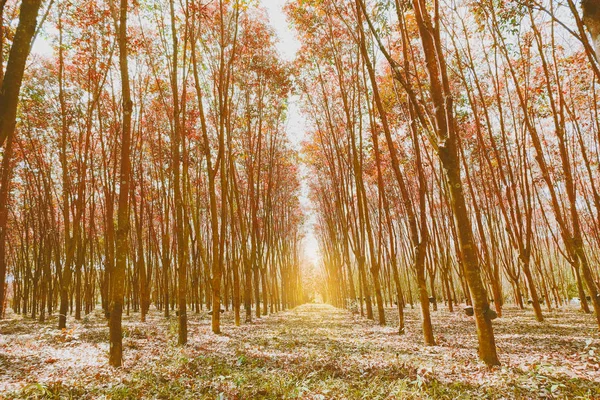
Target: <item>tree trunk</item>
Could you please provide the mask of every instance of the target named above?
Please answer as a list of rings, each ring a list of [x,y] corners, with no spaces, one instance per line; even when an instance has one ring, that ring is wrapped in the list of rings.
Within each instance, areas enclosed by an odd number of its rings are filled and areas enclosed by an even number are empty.
[[[110,347],[109,354],[109,362],[111,366],[119,368],[122,364],[122,317],[128,249],[129,223],[129,204],[131,165],[130,157],[131,137],[131,125],[133,106],[131,98],[127,54],[127,14],[128,0],[120,0],[120,8],[118,30],[119,61],[122,89],[122,102],[123,106],[120,171],[120,184],[119,191],[116,242],[116,262],[112,277],[112,285],[109,324]]]
[[[437,10],[435,24],[431,19],[425,0],[413,0],[416,20],[421,38],[429,76],[431,97],[435,108],[435,122],[437,134],[439,140],[438,155],[444,169],[446,182],[450,195],[450,202],[454,217],[465,274],[468,284],[474,309],[479,345],[479,358],[489,365],[499,365],[496,349],[487,294],[481,276],[476,247],[473,236],[472,227],[467,208],[461,180],[457,146],[457,137],[454,115],[452,95],[446,73],[446,66],[439,34],[439,26],[440,22],[437,18]]]
[[[38,13],[42,0],[22,0],[19,15],[19,21],[10,51],[9,56],[0,91],[0,146],[3,146],[8,137],[13,135],[15,129],[17,108],[21,86],[27,59],[31,48],[33,36],[36,30]]]

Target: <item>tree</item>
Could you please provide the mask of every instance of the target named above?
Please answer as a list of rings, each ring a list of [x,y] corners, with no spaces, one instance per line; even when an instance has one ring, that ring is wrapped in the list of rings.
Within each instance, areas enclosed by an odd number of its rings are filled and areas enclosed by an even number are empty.
[[[32,45],[32,41],[37,25],[37,19],[42,0],[22,0],[20,8],[19,21],[10,50],[5,72],[2,63],[3,59],[4,31],[3,13],[7,0],[1,0],[0,5],[0,53],[0,93],[0,146],[5,145],[1,170],[0,186],[0,317],[2,317],[5,297],[6,263],[6,234],[8,214],[8,204],[12,169],[11,162],[17,114],[17,108],[26,62]]]
[[[112,288],[111,293],[109,324],[110,332],[109,364],[119,368],[122,364],[122,323],[123,301],[125,289],[126,267],[128,255],[129,223],[129,205],[131,170],[130,150],[131,144],[131,126],[133,107],[129,80],[127,27],[128,0],[121,0],[118,15],[118,34],[117,38],[119,50],[119,62],[122,94],[121,151],[119,190],[117,219],[116,246],[116,261],[114,269],[111,273]]]

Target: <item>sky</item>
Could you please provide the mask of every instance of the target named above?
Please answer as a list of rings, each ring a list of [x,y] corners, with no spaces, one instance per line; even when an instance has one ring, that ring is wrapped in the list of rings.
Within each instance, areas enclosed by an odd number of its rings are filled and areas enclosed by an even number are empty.
[[[268,13],[271,24],[275,30],[279,40],[277,47],[280,53],[286,60],[290,61],[294,59],[300,47],[300,44],[293,30],[287,20],[283,8],[287,0],[260,0],[261,4],[265,7]],[[318,265],[320,260],[320,255],[318,243],[315,235],[313,226],[314,222],[314,215],[308,195],[309,190],[307,183],[309,172],[303,164],[300,169],[302,176],[302,193],[301,200],[304,210],[307,215],[306,235],[304,241],[304,256],[305,260]],[[306,127],[305,119],[300,109],[300,99],[296,96],[292,96],[290,99],[287,127],[287,133],[293,145],[298,149],[306,136]]]
[[[293,60],[300,46],[300,45],[295,35],[287,21],[283,8],[287,0],[260,0],[263,7],[265,7],[269,15],[269,19],[277,34],[280,41],[278,44],[278,48],[281,54],[288,60]]]

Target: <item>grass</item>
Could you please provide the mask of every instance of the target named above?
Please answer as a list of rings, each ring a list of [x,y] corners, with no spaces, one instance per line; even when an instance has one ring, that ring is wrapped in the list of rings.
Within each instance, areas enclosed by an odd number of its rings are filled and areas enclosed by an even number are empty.
[[[223,335],[213,335],[210,331],[210,317],[205,314],[191,315],[189,323],[189,344],[183,347],[176,346],[176,319],[164,319],[156,309],[149,314],[147,323],[141,324],[137,313],[124,318],[125,361],[122,369],[107,367],[107,327],[101,313],[93,313],[80,323],[70,320],[69,332],[58,332],[50,322],[42,325],[22,318],[10,318],[0,323],[0,398],[62,399],[66,398],[155,399],[365,399],[575,398],[586,399],[600,398],[600,360],[596,354],[600,341],[591,316],[569,309],[546,313],[546,323],[536,323],[530,310],[506,309],[503,317],[494,323],[502,367],[489,369],[477,361],[473,320],[459,312],[451,313],[443,308],[433,314],[437,346],[422,346],[418,311],[406,308],[407,334],[400,336],[395,332],[397,309],[387,309],[388,326],[382,327],[357,315],[325,305],[311,304],[255,320],[252,324],[234,327],[230,313],[223,314]]]

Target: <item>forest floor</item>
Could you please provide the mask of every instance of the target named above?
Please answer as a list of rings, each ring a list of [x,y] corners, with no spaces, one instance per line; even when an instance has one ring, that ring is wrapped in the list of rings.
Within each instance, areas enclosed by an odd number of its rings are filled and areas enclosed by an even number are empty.
[[[387,309],[388,327],[382,327],[357,315],[322,304],[307,304],[291,310],[263,317],[249,325],[234,327],[231,313],[224,313],[221,336],[210,332],[210,317],[205,313],[190,315],[188,346],[177,347],[177,318],[166,319],[156,310],[151,311],[147,323],[141,323],[137,313],[124,318],[124,368],[116,369],[107,366],[108,330],[101,312],[97,311],[78,322],[69,317],[70,330],[60,332],[55,328],[56,318],[42,324],[29,319],[12,316],[0,322],[0,398],[88,398],[131,399],[144,398],[185,399],[274,399],[299,398],[303,399],[516,398],[600,398],[600,336],[594,326],[594,318],[571,308],[546,313],[545,323],[536,323],[531,310],[505,309],[504,316],[494,322],[499,355],[503,366],[491,369],[477,361],[474,320],[459,311],[452,313],[443,308],[433,313],[434,329],[438,346],[422,346],[419,311],[406,308],[407,333],[400,337],[393,326],[397,320],[397,309]]]

